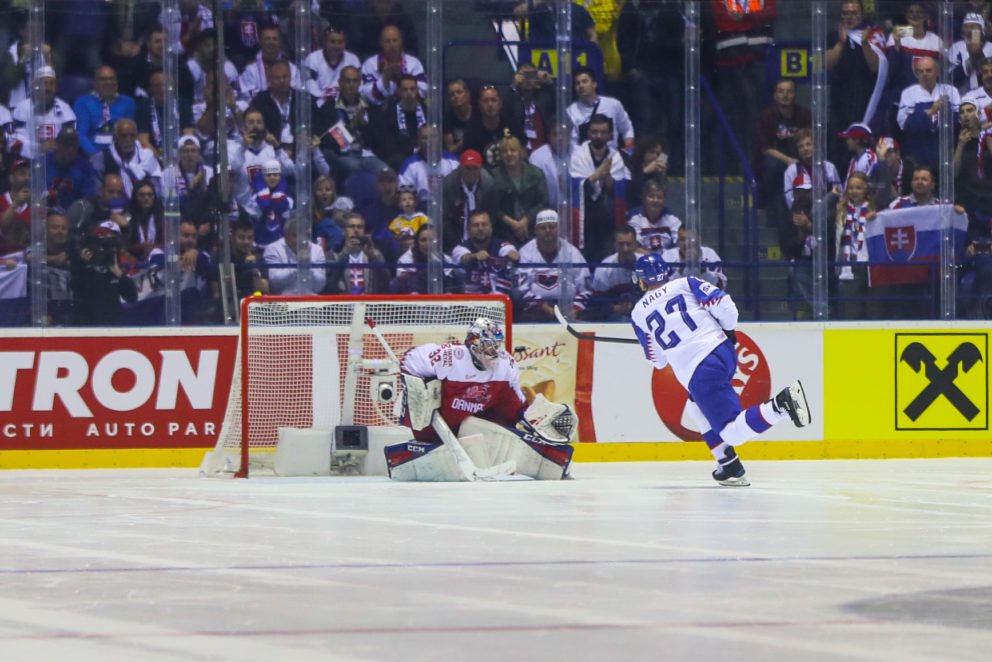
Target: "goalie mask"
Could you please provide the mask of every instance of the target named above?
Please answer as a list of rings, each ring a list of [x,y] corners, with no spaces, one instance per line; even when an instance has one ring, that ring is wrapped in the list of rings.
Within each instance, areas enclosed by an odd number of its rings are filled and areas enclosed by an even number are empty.
[[[465,341],[465,346],[469,349],[474,365],[479,369],[491,370],[499,356],[500,351],[505,341],[505,336],[499,325],[489,319],[480,317],[470,325]]]

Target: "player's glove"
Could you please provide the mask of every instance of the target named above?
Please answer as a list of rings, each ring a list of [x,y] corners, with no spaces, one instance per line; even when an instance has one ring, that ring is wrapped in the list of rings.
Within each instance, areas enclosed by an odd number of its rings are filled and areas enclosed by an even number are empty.
[[[727,337],[731,342],[735,348],[737,344],[737,338],[735,330],[724,330]]]

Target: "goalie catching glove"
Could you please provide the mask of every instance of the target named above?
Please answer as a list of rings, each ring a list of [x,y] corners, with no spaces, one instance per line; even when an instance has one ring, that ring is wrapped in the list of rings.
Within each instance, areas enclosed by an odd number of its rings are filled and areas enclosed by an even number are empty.
[[[567,405],[549,401],[541,394],[537,394],[530,406],[523,412],[522,419],[517,425],[518,429],[535,434],[541,439],[549,443],[560,444],[570,443],[577,425],[577,419],[573,413]]]

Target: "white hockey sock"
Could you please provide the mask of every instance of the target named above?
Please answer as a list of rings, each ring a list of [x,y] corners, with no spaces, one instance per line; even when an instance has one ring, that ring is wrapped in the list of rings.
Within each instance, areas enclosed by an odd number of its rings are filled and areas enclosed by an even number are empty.
[[[727,450],[731,447],[726,442],[722,442],[717,446],[709,449],[711,452],[715,459],[718,463],[722,462],[726,457]]]
[[[775,409],[773,401],[769,400],[760,405],[760,412],[762,417],[767,421],[773,425],[789,417],[788,412],[780,412]]]
[[[712,431],[710,425],[695,402],[689,401],[686,405],[684,413],[694,420],[702,435],[707,446],[718,463],[725,459],[727,450],[729,447],[716,433]]]
[[[758,406],[749,407],[741,412],[735,419],[729,423],[720,431],[719,435],[728,445],[737,446],[742,444],[762,433],[787,416],[787,414],[780,414],[773,409],[769,401]]]

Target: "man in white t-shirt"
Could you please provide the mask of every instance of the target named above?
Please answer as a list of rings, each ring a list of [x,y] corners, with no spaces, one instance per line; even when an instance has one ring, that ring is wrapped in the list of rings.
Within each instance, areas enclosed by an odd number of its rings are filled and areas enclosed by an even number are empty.
[[[633,148],[635,139],[634,129],[627,112],[621,102],[614,98],[598,94],[598,84],[594,71],[587,67],[577,67],[573,75],[576,96],[576,100],[568,106],[567,113],[573,125],[571,143],[575,147],[589,139],[587,132],[588,123],[591,117],[598,114],[610,118],[613,125],[613,133],[608,142],[609,147],[617,150],[624,149],[629,153]]]

